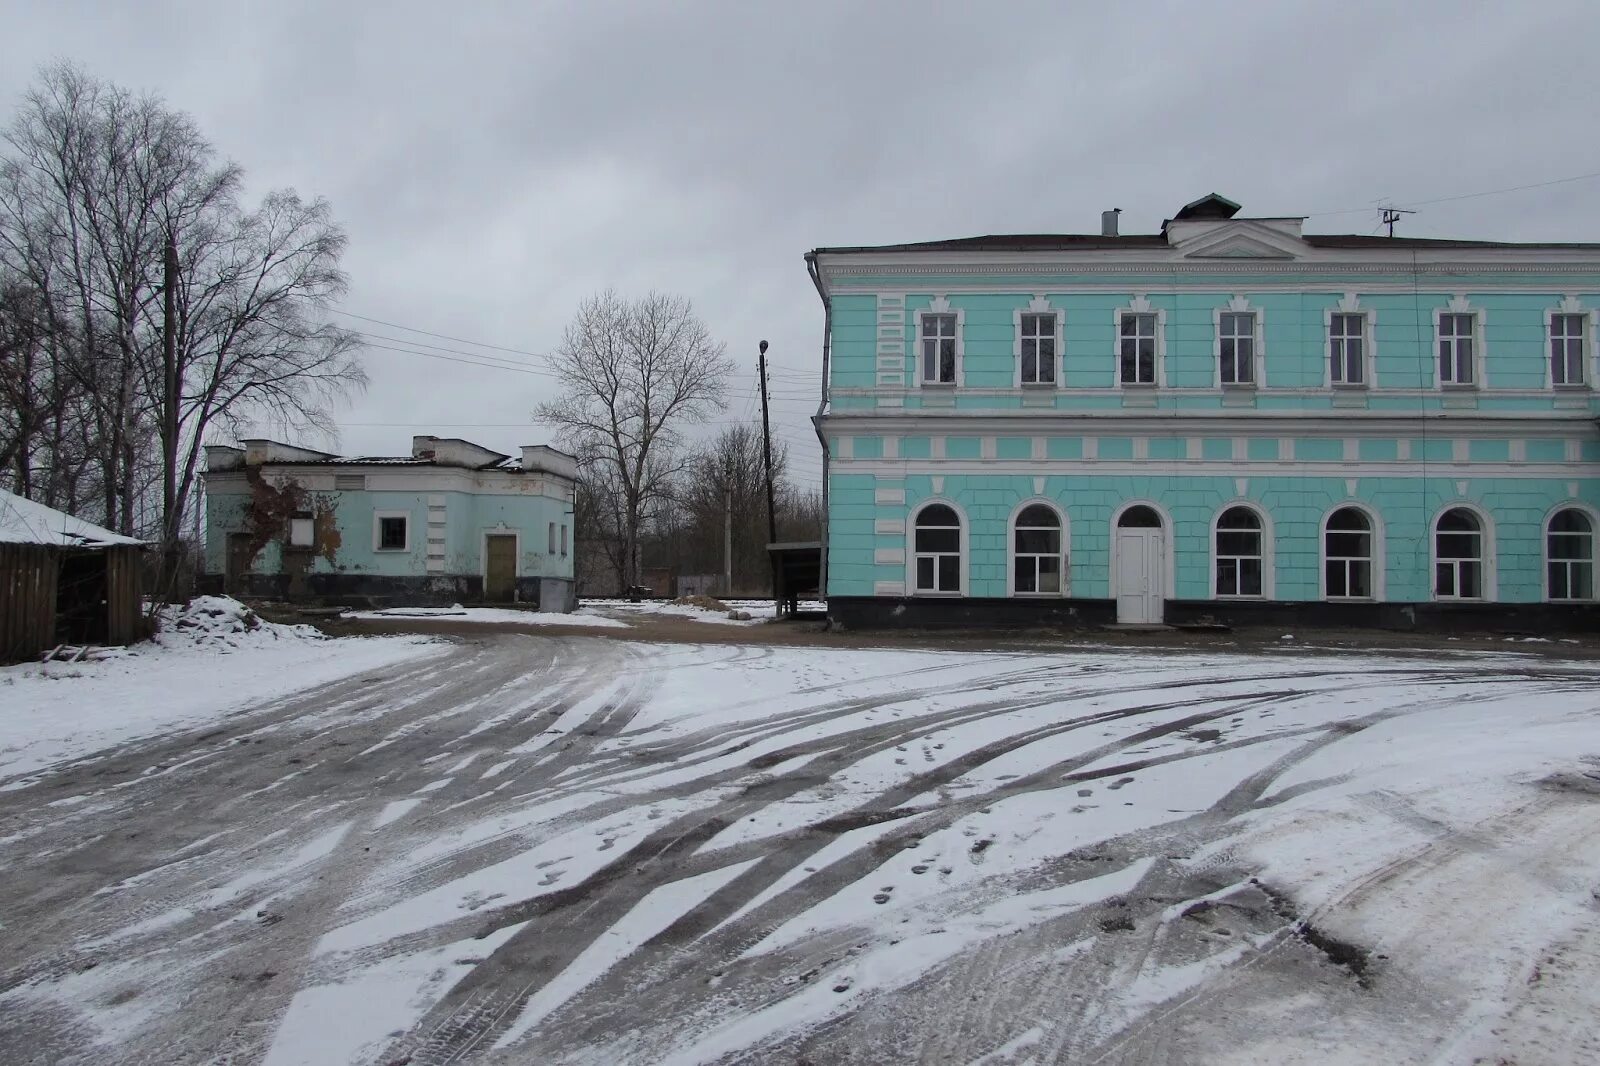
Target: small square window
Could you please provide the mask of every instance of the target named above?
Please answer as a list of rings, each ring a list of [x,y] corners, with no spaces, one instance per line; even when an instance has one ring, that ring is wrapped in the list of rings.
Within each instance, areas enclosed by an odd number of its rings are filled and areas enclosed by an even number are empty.
[[[378,550],[387,551],[405,551],[408,545],[408,519],[404,516],[379,516],[378,521],[379,532]]]
[[[290,526],[289,545],[296,547],[307,547],[312,546],[314,539],[314,521],[310,513],[299,513],[291,518]]]

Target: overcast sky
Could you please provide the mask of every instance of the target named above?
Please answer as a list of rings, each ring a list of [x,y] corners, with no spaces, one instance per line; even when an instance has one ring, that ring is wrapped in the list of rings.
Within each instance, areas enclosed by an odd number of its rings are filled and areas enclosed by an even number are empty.
[[[1600,38],[1600,3],[1582,2],[1080,4],[702,3],[341,3],[336,0],[176,3],[0,0],[0,110],[7,116],[41,64],[62,57],[193,114],[221,151],[245,166],[254,194],[280,185],[327,197],[349,235],[347,311],[397,325],[342,319],[378,337],[404,337],[469,352],[472,345],[407,333],[402,326],[533,353],[549,352],[582,297],[609,286],[631,295],[654,289],[685,295],[747,373],[732,385],[727,419],[759,418],[752,378],[758,340],[772,342],[776,434],[793,445],[796,473],[815,479],[821,463],[806,417],[815,409],[823,314],[801,258],[809,248],[1010,232],[1096,232],[1101,209],[1123,207],[1123,232],[1152,232],[1184,202],[1213,190],[1244,204],[1244,214],[1310,215],[1308,231],[1373,233],[1380,200],[1421,207],[1402,234],[1514,240],[1600,240],[1600,178],[1435,204],[1426,201],[1600,172],[1592,41]],[[374,349],[366,357],[372,387],[339,415],[345,452],[404,453],[414,432],[464,436],[501,450],[549,439],[529,414],[551,379]]]

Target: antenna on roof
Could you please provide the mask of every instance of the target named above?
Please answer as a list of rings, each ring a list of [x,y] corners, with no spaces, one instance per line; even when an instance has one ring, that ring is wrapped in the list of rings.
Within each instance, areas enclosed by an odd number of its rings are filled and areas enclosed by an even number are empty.
[[[1412,209],[1402,209],[1390,206],[1383,206],[1381,210],[1381,224],[1388,227],[1388,237],[1394,238],[1394,225],[1400,220],[1402,215],[1418,213]]]

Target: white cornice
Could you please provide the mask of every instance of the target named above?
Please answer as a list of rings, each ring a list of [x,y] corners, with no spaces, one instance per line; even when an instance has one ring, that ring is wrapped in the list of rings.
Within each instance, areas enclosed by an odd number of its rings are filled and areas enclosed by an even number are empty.
[[[1112,411],[1092,412],[1042,412],[1025,410],[977,413],[970,410],[902,411],[891,413],[842,411],[819,418],[824,434],[873,434],[982,436],[987,435],[1069,436],[1078,434],[1172,436],[1415,437],[1447,427],[1454,436],[1496,438],[1548,438],[1595,437],[1595,419],[1589,412],[1561,411],[1489,413],[1474,411],[1444,411],[1404,414],[1351,410],[1269,413],[1228,410],[1161,413]]]

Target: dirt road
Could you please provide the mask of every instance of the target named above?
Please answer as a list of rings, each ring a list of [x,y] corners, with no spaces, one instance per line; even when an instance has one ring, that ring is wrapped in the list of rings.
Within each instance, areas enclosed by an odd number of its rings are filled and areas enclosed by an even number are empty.
[[[360,677],[232,717],[217,728],[114,751],[0,797],[0,1063],[761,1063],[1259,1061],[1247,1049],[1270,1046],[1280,1061],[1323,1061],[1329,1047],[1393,1061],[1430,1061],[1455,1039],[1520,1011],[1517,1033],[1569,1052],[1596,1050],[1593,1035],[1544,1031],[1581,978],[1554,961],[1595,944],[1592,864],[1600,855],[1594,794],[1537,786],[1463,830],[1395,791],[1374,790],[1362,803],[1405,839],[1397,854],[1308,907],[1263,875],[1237,843],[1268,814],[1345,779],[1296,773],[1396,719],[1467,705],[1596,704],[1600,671],[1537,660],[1256,659],[1165,653],[1170,669],[1147,657],[997,653],[962,657],[837,651],[839,662],[760,646],[675,647],[588,638],[490,634],[431,661]],[[1576,866],[1523,856],[1513,908],[1577,907],[1540,980],[1483,1018],[1435,982],[1427,923],[1457,921],[1459,907],[1433,903],[1440,878],[1505,882],[1504,838]],[[1391,891],[1416,898],[1415,924],[1379,945],[1344,940],[1333,919]],[[1385,1045],[1398,1026],[1414,1036],[1408,1049]]]

